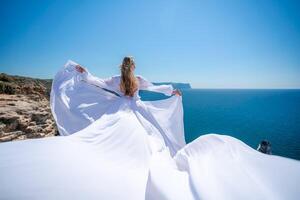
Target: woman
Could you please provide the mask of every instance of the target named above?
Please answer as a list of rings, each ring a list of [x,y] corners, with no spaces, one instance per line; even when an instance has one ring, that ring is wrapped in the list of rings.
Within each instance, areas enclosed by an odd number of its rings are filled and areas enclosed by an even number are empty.
[[[162,92],[172,91],[172,94],[180,95],[181,97],[181,93],[178,89],[171,91],[172,85],[160,86],[155,87],[152,83],[147,81],[143,77],[139,76],[136,77],[134,76],[135,64],[134,60],[132,56],[127,56],[125,57],[124,57],[123,61],[120,67],[121,69],[121,76],[115,76],[110,79],[105,81],[106,85],[110,85],[109,81],[117,83],[115,86],[120,86],[115,88],[111,88],[111,89],[116,90],[118,90],[118,92],[123,94],[124,96],[128,96],[132,97],[139,94],[137,94],[138,90],[138,86],[140,86],[139,89],[147,89],[151,88],[148,86],[151,86],[153,91]],[[77,71],[81,73],[85,73],[86,71],[83,67],[78,64],[75,67]],[[112,79],[116,79],[117,80],[112,80]]]
[[[300,182],[300,165],[298,161],[277,156],[271,156],[260,153],[238,140],[229,136],[211,134],[200,137],[186,146],[184,138],[182,100],[181,93],[170,85],[155,86],[140,76],[134,76],[135,65],[132,57],[125,57],[121,66],[121,75],[105,79],[101,79],[93,76],[86,69],[74,62],[69,61],[53,80],[51,95],[51,109],[60,133],[68,137],[56,137],[5,143],[0,145],[0,199],[160,199],[268,199],[297,199],[299,195],[298,186]],[[162,93],[171,97],[163,100],[153,101],[141,101],[138,94],[138,90],[148,90]]]

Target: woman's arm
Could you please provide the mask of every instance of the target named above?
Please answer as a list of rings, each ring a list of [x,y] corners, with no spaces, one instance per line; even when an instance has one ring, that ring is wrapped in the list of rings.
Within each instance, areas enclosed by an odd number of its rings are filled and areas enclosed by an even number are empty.
[[[152,83],[141,76],[137,76],[137,77],[139,81],[139,89],[142,90],[146,90],[156,92],[162,93],[168,96],[170,96],[174,94],[182,96],[181,95],[181,93],[178,89],[174,90],[172,85],[156,85],[152,84]]]
[[[87,69],[82,66],[79,64],[72,61],[68,61],[66,65],[64,66],[75,69],[79,74],[80,72],[81,81],[85,82],[92,85],[102,88],[114,91],[115,89],[115,82],[113,78],[113,77],[108,78],[104,79],[101,79],[90,74]]]

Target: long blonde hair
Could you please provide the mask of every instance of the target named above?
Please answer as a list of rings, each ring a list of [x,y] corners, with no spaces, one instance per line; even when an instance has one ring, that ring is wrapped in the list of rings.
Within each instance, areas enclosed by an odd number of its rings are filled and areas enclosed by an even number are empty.
[[[128,56],[124,57],[123,61],[120,67],[121,69],[121,76],[120,87],[120,91],[124,93],[127,96],[133,96],[138,87],[138,84],[133,72],[134,72],[135,65],[134,60],[132,56]]]

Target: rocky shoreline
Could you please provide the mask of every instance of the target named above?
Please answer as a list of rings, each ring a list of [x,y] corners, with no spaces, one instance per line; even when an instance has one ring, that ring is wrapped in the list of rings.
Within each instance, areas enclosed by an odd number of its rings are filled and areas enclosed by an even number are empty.
[[[38,138],[58,135],[57,129],[50,108],[49,100],[51,87],[51,80],[36,79],[24,77],[7,75],[1,72],[0,77],[0,142],[5,142],[15,140],[20,140],[32,138]]]

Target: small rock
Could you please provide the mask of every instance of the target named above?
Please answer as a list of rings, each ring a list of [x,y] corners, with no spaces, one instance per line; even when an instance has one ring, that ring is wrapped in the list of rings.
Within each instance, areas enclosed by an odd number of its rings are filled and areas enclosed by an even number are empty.
[[[258,147],[257,150],[263,153],[271,155],[272,154],[271,147],[271,143],[269,141],[265,140],[261,141],[261,142]]]

